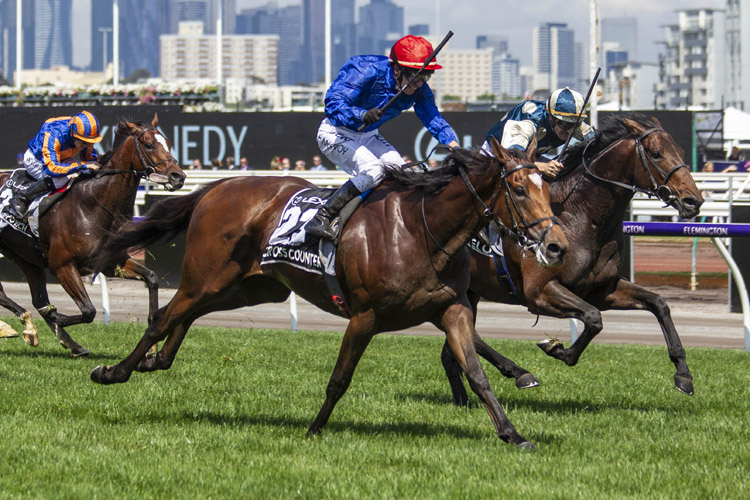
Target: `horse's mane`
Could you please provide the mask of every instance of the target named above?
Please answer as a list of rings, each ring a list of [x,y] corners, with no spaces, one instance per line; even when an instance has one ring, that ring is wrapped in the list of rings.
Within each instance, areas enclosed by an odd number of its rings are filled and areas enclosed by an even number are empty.
[[[404,170],[398,166],[387,167],[385,173],[385,179],[395,181],[409,188],[422,190],[426,193],[440,193],[459,173],[459,165],[463,166],[470,172],[484,172],[494,168],[501,168],[499,161],[494,157],[479,149],[456,149],[445,158],[441,167],[427,172],[417,172],[410,170]],[[521,160],[526,160],[522,151],[512,149],[507,151]]]
[[[582,161],[585,150],[588,160],[612,144],[621,139],[631,134],[630,129],[624,124],[623,119],[628,119],[639,123],[648,129],[658,127],[651,117],[645,114],[636,112],[629,112],[603,116],[600,128],[597,130],[594,138],[588,141],[579,142],[568,148],[561,160],[564,165],[564,169],[555,179],[559,179],[583,163]]]
[[[144,121],[130,122],[122,118],[120,118],[115,130],[115,135],[112,148],[111,150],[106,152],[99,160],[99,165],[106,165],[117,150],[130,135],[130,128],[128,127],[128,123],[135,123],[139,128],[146,127],[151,127],[150,123]]]

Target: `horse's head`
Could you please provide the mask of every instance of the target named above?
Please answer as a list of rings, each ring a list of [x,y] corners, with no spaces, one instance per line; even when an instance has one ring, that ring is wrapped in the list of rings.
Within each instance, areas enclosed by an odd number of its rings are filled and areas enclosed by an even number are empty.
[[[656,118],[636,113],[629,113],[608,119],[605,123],[597,140],[581,145],[583,164],[591,176],[605,182],[656,197],[678,210],[680,217],[687,219],[697,216],[704,200],[694,181],[688,166],[684,161],[684,152],[669,133],[664,130]],[[588,147],[600,148],[595,155],[586,154]],[[618,174],[616,166],[622,166],[619,170],[619,181],[612,178]],[[596,168],[595,163],[603,165]]]
[[[636,176],[636,180],[647,176],[651,191],[655,192],[657,197],[677,210],[682,218],[689,219],[698,215],[700,207],[704,200],[694,181],[689,168],[684,161],[684,152],[669,133],[664,130],[657,119],[652,117],[656,127],[648,128],[637,121],[624,118],[623,123],[628,127],[635,137],[638,160],[642,169]]]
[[[162,185],[169,191],[178,190],[184,185],[185,174],[170,151],[171,145],[164,135],[157,129],[159,117],[155,114],[151,124],[145,123],[135,123],[123,121],[118,124],[117,134],[126,133],[133,141],[133,152],[131,167],[134,171],[142,172],[149,181]]]
[[[504,197],[497,196],[493,207],[510,233],[526,250],[533,250],[539,263],[546,266],[561,265],[563,257],[568,246],[568,242],[550,207],[549,188],[534,164],[536,153],[536,138],[528,147],[525,155],[517,150],[505,150],[493,136],[490,143],[495,156],[500,162],[503,169]]]

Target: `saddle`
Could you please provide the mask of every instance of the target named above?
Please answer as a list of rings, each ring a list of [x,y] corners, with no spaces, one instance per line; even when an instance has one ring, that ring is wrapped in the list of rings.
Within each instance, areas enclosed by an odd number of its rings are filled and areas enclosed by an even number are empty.
[[[55,203],[67,193],[73,183],[70,179],[63,187],[45,194],[30,203],[27,215],[23,220],[10,207],[10,199],[23,193],[29,185],[34,183],[38,180],[28,174],[25,169],[15,169],[7,180],[0,188],[0,229],[9,226],[18,231],[31,237],[38,237],[38,227],[41,216]]]
[[[295,193],[289,200],[282,213],[279,225],[272,234],[261,258],[261,266],[271,264],[286,264],[310,273],[322,275],[330,292],[332,300],[339,308],[345,316],[349,318],[349,312],[343,296],[343,291],[336,277],[335,268],[335,257],[339,235],[353,213],[370,191],[366,192],[350,201],[340,212],[339,217],[333,222],[337,232],[336,241],[322,240],[305,232],[305,224],[314,217],[318,209],[324,205],[336,189],[318,188],[308,188]]]

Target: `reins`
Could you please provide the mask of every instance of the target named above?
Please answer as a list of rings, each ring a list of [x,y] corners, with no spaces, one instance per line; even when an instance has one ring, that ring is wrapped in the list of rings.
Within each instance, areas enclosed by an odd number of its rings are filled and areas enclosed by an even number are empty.
[[[529,223],[525,219],[518,207],[517,201],[511,192],[507,177],[519,170],[529,168],[537,168],[532,164],[520,165],[508,171],[503,171],[501,175],[502,187],[495,190],[488,206],[480,197],[467,175],[464,165],[457,164],[458,171],[468,190],[481,207],[480,218],[484,220],[484,224],[493,224],[497,233],[501,235],[508,235],[523,247],[524,251],[530,250],[534,251],[542,245],[541,241],[529,238],[520,228],[527,230],[547,220],[551,221],[550,225],[544,229],[541,239],[543,240],[547,233],[557,222],[556,217],[545,217]],[[508,228],[496,215],[490,206],[494,205],[501,191],[504,191],[506,202],[512,221],[512,228]],[[423,190],[421,202],[421,209],[424,228],[432,241],[442,252],[450,258],[457,258],[445,250],[430,231],[426,219],[424,194]],[[520,226],[514,213],[514,208],[521,220]]]
[[[673,174],[681,168],[690,168],[684,163],[678,164],[667,172],[654,163],[648,156],[642,143],[643,139],[655,132],[665,132],[662,128],[654,127],[637,136],[633,135],[620,139],[596,154],[588,165],[586,161],[586,153],[589,147],[594,141],[589,142],[585,147],[581,158],[582,164],[588,175],[598,180],[624,188],[631,191],[645,194],[649,197],[653,196],[668,204],[677,199],[667,183]],[[633,176],[633,186],[621,182],[601,177],[592,171],[593,164],[621,142],[632,138],[635,143],[636,156],[642,168],[648,175],[651,187],[647,189],[641,188],[635,185],[638,167],[636,164]],[[652,172],[652,167],[660,172],[664,177],[661,184],[657,183]]]
[[[170,155],[170,157],[161,161],[155,163],[151,161],[148,155],[146,154],[140,141],[141,137],[150,130],[159,130],[154,127],[147,127],[139,135],[131,134],[134,139],[133,159],[137,157],[140,164],[144,170],[126,169],[99,169],[94,176],[96,178],[107,175],[126,174],[131,174],[141,178],[146,178],[155,173],[157,167],[164,163],[177,163],[176,159]],[[132,160],[131,165],[135,162]]]

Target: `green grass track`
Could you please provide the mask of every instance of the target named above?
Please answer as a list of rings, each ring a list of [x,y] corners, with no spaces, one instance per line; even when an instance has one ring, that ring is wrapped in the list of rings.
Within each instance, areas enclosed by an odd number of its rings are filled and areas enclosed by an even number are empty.
[[[362,359],[350,387],[320,437],[308,438],[305,433],[321,406],[343,334],[192,327],[171,370],[145,374],[134,373],[128,383],[101,387],[88,379],[96,364],[114,365],[130,352],[144,331],[144,325],[92,325],[70,328],[71,336],[92,352],[88,358],[72,359],[40,322],[40,348],[30,348],[19,338],[0,340],[0,499],[332,498],[503,499],[738,499],[750,497],[750,355],[744,351],[688,348],[688,362],[694,376],[696,395],[689,398],[672,388],[674,370],[664,347],[591,345],[575,368],[545,356],[532,342],[487,340],[494,347],[535,374],[543,385],[522,392],[490,366],[484,365],[494,391],[519,432],[538,446],[536,452],[526,452],[499,441],[479,399],[471,393],[469,409],[454,407],[440,361],[441,337],[377,335]],[[16,319],[5,319],[19,329]]]

